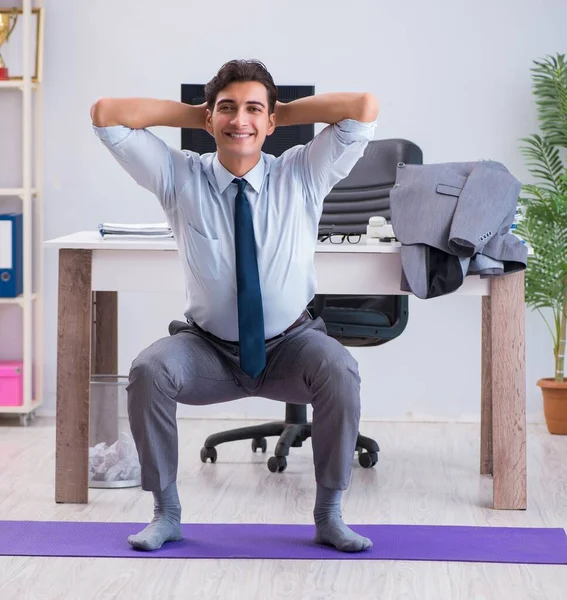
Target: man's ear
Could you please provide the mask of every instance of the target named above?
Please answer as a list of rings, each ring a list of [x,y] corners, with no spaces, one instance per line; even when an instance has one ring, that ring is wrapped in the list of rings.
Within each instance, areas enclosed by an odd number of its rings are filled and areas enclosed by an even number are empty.
[[[206,109],[205,120],[206,129],[212,136],[213,134],[212,121],[212,113],[208,108]]]
[[[269,125],[267,131],[267,136],[272,135],[275,130],[276,126],[276,119],[275,112],[270,115],[269,116]]]

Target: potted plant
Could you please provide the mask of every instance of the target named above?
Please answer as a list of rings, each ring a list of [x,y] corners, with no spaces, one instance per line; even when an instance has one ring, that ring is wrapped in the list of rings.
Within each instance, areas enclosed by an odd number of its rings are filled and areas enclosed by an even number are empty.
[[[531,68],[533,87],[541,133],[521,140],[524,144],[521,149],[530,172],[536,180],[536,184],[525,185],[519,202],[521,217],[517,229],[518,234],[533,249],[533,256],[529,256],[525,276],[527,305],[539,311],[547,325],[552,336],[555,365],[554,377],[540,379],[536,384],[542,389],[545,418],[549,432],[556,434],[567,434],[567,383],[564,376],[567,314],[567,162],[565,158],[567,147],[567,65],[564,55],[557,54],[534,62],[535,66]],[[551,309],[551,319],[547,319],[541,309]]]

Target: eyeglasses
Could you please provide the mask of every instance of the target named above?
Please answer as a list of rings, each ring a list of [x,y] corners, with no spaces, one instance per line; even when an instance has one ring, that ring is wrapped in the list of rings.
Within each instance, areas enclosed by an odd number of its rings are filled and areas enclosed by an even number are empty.
[[[320,230],[318,236],[318,241],[323,242],[328,240],[333,244],[342,244],[346,239],[348,243],[355,244],[360,242],[362,234],[358,233],[345,233],[335,230],[333,225],[331,226],[328,231],[324,231]]]

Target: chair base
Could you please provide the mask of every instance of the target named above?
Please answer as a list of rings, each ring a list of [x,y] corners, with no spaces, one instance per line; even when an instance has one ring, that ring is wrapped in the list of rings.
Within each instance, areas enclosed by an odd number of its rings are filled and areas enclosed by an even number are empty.
[[[266,437],[279,436],[273,456],[268,459],[268,469],[273,472],[283,472],[286,468],[290,447],[300,447],[311,435],[311,424],[307,420],[306,406],[300,405],[286,404],[286,412],[285,421],[270,422],[259,425],[240,428],[213,434],[207,438],[201,451],[201,460],[206,463],[207,459],[214,463],[217,458],[216,446],[222,443],[250,439],[252,440],[252,450],[261,449],[264,454],[267,449]],[[357,437],[356,448],[359,464],[366,469],[372,467],[377,463],[379,448],[377,442],[372,439],[359,434]]]

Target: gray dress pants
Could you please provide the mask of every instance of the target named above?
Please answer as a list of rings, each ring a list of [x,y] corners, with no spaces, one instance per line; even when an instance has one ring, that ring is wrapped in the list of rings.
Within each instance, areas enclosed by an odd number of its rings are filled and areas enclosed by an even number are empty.
[[[360,380],[357,363],[347,349],[327,335],[324,323],[320,318],[313,320],[306,311],[299,324],[287,332],[267,341],[267,366],[257,378],[251,378],[239,369],[238,344],[224,341],[201,329],[191,322],[173,321],[169,327],[169,336],[158,340],[142,351],[132,364],[127,388],[129,420],[140,460],[142,489],[150,491],[163,490],[176,479],[178,466],[178,436],[176,418],[177,403],[196,405],[214,404],[251,396],[257,396],[289,403],[313,405],[312,444],[316,481],[328,488],[345,490],[349,483],[360,419]]]

